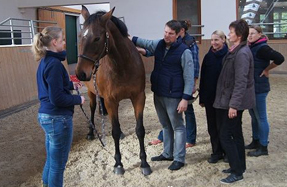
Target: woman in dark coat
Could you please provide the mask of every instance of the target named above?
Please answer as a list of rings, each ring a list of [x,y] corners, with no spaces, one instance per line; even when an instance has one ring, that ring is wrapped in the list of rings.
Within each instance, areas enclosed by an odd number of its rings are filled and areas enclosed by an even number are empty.
[[[220,142],[228,158],[230,168],[222,172],[231,174],[226,178],[221,180],[222,183],[232,183],[243,179],[243,174],[246,169],[246,163],[244,141],[242,130],[242,115],[244,110],[253,108],[255,105],[254,74],[254,70],[253,57],[248,45],[247,44],[247,39],[249,32],[249,27],[245,20],[241,19],[231,23],[229,26],[229,41],[233,43],[233,45],[229,50],[223,60],[222,69],[217,82],[216,95],[214,105],[213,105],[216,109],[216,116],[217,122],[221,125],[220,132]]]
[[[205,107],[208,128],[208,132],[210,136],[210,140],[212,148],[212,152],[211,156],[208,160],[209,163],[216,163],[224,157],[224,153],[220,143],[219,134],[220,126],[216,122],[216,114],[215,109],[213,105],[215,99],[216,87],[218,78],[221,71],[222,65],[222,60],[228,51],[228,47],[226,43],[226,35],[221,31],[217,30],[212,33],[211,40],[211,46],[208,52],[205,56],[203,60],[200,77],[200,85],[199,100],[199,104],[203,107]]]

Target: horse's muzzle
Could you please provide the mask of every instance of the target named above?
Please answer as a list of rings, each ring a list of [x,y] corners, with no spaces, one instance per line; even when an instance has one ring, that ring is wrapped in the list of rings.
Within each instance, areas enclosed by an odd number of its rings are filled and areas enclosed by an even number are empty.
[[[81,71],[82,72],[76,73],[77,78],[81,81],[89,81],[91,79],[91,75],[87,76],[85,72]]]

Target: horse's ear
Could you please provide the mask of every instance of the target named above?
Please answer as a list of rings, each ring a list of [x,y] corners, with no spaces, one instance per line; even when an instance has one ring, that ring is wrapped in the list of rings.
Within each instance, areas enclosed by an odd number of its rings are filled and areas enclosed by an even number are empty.
[[[82,4],[82,8],[81,13],[84,19],[87,20],[90,15],[90,14],[87,8],[83,5]]]
[[[101,18],[101,20],[105,23],[110,19],[111,19],[113,13],[115,9],[115,7],[108,12],[104,14]]]

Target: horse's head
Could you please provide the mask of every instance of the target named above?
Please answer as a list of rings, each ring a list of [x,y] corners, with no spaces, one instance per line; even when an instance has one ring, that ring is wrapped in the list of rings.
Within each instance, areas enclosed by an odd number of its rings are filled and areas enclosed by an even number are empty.
[[[111,18],[113,12],[115,8],[106,13],[101,11],[91,15],[86,7],[82,6],[81,13],[85,20],[83,28],[80,34],[79,56],[77,65],[76,70],[76,74],[79,80],[84,81],[89,81],[91,78],[93,72],[99,64],[99,60],[104,56],[105,56],[108,49],[108,36],[109,38],[107,27],[107,23]]]

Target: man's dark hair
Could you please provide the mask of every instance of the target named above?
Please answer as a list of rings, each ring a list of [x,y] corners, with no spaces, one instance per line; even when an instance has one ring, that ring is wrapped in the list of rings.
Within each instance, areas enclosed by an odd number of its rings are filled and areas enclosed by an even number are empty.
[[[241,42],[244,41],[246,41],[249,34],[249,27],[246,21],[242,19],[238,19],[240,20],[232,21],[234,22],[230,23],[229,28],[234,28],[235,32],[237,36],[241,36]]]
[[[166,25],[167,26],[171,29],[175,31],[177,35],[179,33],[181,28],[181,24],[176,20],[171,20],[167,22]]]

